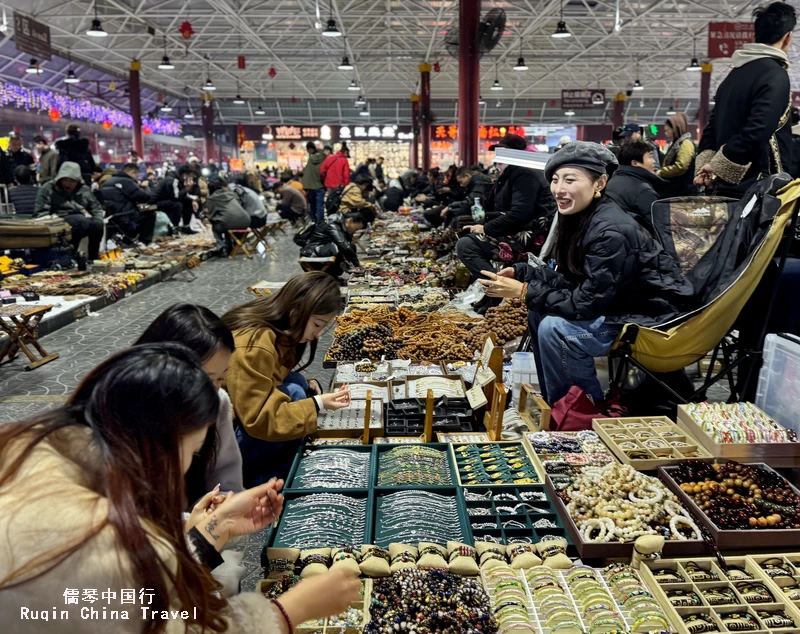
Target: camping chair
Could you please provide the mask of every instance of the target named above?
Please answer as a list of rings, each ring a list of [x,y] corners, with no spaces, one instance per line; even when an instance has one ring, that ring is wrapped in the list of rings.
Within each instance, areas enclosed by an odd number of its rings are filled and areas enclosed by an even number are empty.
[[[234,259],[240,250],[244,252],[248,259],[252,259],[252,255],[248,249],[248,242],[252,235],[252,231],[249,229],[228,230],[227,232],[231,238],[234,244],[229,257],[230,259]]]
[[[738,316],[760,282],[787,231],[787,225],[791,225],[789,236],[793,235],[797,222],[797,202],[800,197],[800,180],[790,182],[777,191],[777,201],[769,193],[771,184],[787,183],[787,174],[760,181],[739,203],[730,221],[737,224],[750,213],[762,213],[770,200],[779,207],[770,221],[762,215],[761,223],[771,222],[758,243],[751,245],[748,257],[734,270],[732,279],[701,307],[653,329],[626,323],[609,356],[609,373],[612,389],[621,387],[629,367],[634,366],[655,381],[680,404],[704,399],[707,389],[726,376],[731,390],[731,402],[739,401],[732,372],[747,359],[760,360],[763,343],[777,288],[776,282],[769,302],[765,307],[758,349],[736,353],[735,336],[731,331]],[[704,385],[686,399],[653,374],[678,371],[704,357],[713,350]],[[791,240],[787,239],[779,259],[779,270],[783,269]],[[719,252],[714,252],[707,259],[695,258],[694,266],[706,266]],[[763,196],[763,205],[754,210],[751,204],[756,195]],[[714,375],[717,357],[721,354],[724,367]],[[676,251],[662,238],[665,249],[675,255]],[[704,249],[709,250],[713,242],[706,241]],[[745,384],[752,379],[752,369],[748,374]],[[723,254],[719,257],[735,257],[735,254]],[[614,360],[618,361],[615,373]]]

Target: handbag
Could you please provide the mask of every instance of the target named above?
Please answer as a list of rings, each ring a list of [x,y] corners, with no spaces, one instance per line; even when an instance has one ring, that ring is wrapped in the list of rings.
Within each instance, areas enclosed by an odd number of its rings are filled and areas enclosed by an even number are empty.
[[[557,431],[576,431],[592,429],[592,419],[604,417],[593,402],[579,386],[572,386],[566,395],[552,406],[551,417]]]

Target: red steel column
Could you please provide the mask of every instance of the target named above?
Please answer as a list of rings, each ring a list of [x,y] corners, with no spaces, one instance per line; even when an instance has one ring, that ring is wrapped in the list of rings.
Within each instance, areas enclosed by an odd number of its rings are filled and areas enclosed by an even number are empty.
[[[416,170],[419,163],[419,138],[420,134],[419,123],[419,108],[420,96],[415,94],[411,96],[412,108],[412,130],[413,138],[411,148],[411,153],[410,168]]]
[[[422,63],[419,67],[421,75],[421,105],[423,116],[422,122],[420,128],[422,153],[421,162],[423,171],[427,173],[430,169],[431,153],[431,129],[429,117],[430,109],[430,73],[432,69],[431,65],[427,63]]]
[[[213,103],[209,95],[203,100],[202,113],[202,121],[204,144],[204,150],[205,154],[204,158],[206,164],[213,158],[217,161],[219,157],[215,154],[214,139],[214,116]]]
[[[142,160],[144,160],[144,147],[142,131],[141,109],[140,82],[139,73],[141,69],[141,63],[136,60],[131,62],[129,73],[129,80],[128,84],[130,113],[133,121],[132,126],[133,136],[132,140],[133,148]]]
[[[702,65],[701,70],[700,104],[698,116],[698,141],[702,136],[703,132],[708,122],[710,111],[709,105],[710,101],[710,86],[711,74],[714,66],[707,63]]]
[[[477,48],[477,36],[481,7],[481,0],[459,0],[459,68],[458,121],[458,153],[461,166],[468,166],[477,163],[478,148],[480,78],[480,58]]]
[[[614,128],[624,125],[624,108],[626,99],[626,95],[623,93],[617,93],[614,99],[612,119],[612,124]]]

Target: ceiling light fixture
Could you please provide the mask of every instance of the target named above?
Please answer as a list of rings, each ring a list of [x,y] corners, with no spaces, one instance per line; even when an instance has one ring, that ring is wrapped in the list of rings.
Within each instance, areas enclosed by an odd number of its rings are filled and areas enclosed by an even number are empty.
[[[355,79],[352,79],[350,85],[348,86],[348,90],[353,91],[360,91],[360,88],[358,84]]]
[[[562,0],[560,11],[560,19],[557,25],[556,31],[552,35],[553,38],[567,38],[572,36],[572,35],[563,19],[563,2]]]
[[[245,100],[241,97],[240,92],[239,83],[237,79],[237,93],[235,97],[232,102],[234,104],[239,105],[243,105],[245,104]]]
[[[171,70],[175,68],[175,67],[171,62],[167,54],[167,42],[166,35],[164,35],[164,55],[161,62],[158,66],[158,70]]]
[[[687,71],[693,72],[697,72],[701,71],[701,66],[698,60],[696,50],[696,38],[693,42],[693,55],[690,64],[686,68]]]
[[[524,71],[528,70],[528,66],[526,65],[523,57],[519,57],[517,63],[513,68],[514,71]]]
[[[163,112],[172,112],[172,107],[167,103],[165,102],[161,104],[160,111]]]
[[[491,88],[492,91],[502,91],[503,89],[502,85],[500,84],[499,79],[497,64],[495,66],[496,76],[495,80],[492,85]]]
[[[266,113],[262,106],[260,105],[259,104],[254,112],[255,115],[265,115]]]
[[[342,59],[341,63],[338,65],[338,69],[341,70],[353,70],[354,66],[349,62],[349,57],[345,54]]]
[[[644,89],[644,87],[639,79],[640,75],[639,70],[639,61],[637,58],[636,67],[636,78],[631,90],[640,91]]]
[[[371,115],[370,114],[366,106],[365,105],[359,113],[359,115],[364,117],[368,117]]]
[[[71,55],[68,51],[68,58],[69,68],[65,77],[64,82],[67,84],[75,84],[79,83],[79,79],[72,68]]]
[[[328,37],[338,37],[342,36],[342,32],[337,28],[336,22],[333,18],[333,13],[332,0],[331,0],[330,4],[330,8],[329,19],[326,27],[322,34],[323,36]]]
[[[31,74],[42,74],[43,72],[39,66],[38,59],[32,58],[29,65],[26,69],[26,73]]]
[[[191,110],[187,110],[187,111],[184,115],[184,119],[186,119],[190,120],[195,118],[194,115],[194,114]]]
[[[479,105],[485,105],[486,103],[482,96],[479,96],[479,102],[478,100]]]
[[[367,104],[367,100],[366,99],[363,95],[358,95],[360,96],[356,99],[355,104],[357,106],[363,106]]]
[[[574,110],[569,109],[569,110],[564,111],[564,115],[568,117],[571,117],[575,115],[575,114]]]
[[[207,92],[212,92],[216,90],[216,87],[212,81],[210,77],[210,62],[207,65],[207,79],[202,89]]]
[[[109,34],[103,29],[101,22],[98,17],[97,6],[97,0],[95,0],[94,5],[94,10],[95,16],[91,23],[90,27],[86,33],[88,36],[95,37],[105,37]]]

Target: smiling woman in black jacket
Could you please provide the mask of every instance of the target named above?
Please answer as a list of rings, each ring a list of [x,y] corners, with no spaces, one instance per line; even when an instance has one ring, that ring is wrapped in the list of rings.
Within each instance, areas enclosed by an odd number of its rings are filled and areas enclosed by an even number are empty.
[[[575,142],[564,147],[549,160],[545,173],[558,206],[559,217],[555,249],[556,270],[520,263],[496,273],[486,273],[483,283],[490,297],[519,297],[527,303],[540,384],[551,404],[565,396],[571,386],[576,385],[597,402],[604,397],[595,371],[594,358],[607,355],[624,323],[654,325],[664,318],[677,315],[690,303],[693,293],[692,285],[681,276],[678,266],[642,227],[603,192],[616,160],[609,150],[595,143]]]

